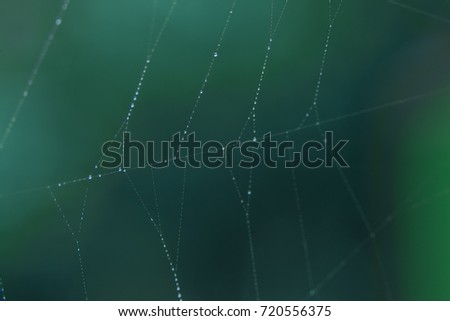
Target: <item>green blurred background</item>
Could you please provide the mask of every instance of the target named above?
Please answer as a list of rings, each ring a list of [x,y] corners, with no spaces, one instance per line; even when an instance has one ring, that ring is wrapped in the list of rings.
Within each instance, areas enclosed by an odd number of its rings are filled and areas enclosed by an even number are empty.
[[[254,170],[250,216],[261,299],[270,300],[450,300],[450,199],[449,194],[450,82],[450,2],[403,0],[416,11],[385,1],[344,0],[333,27],[318,103],[323,130],[333,130],[339,139],[351,139],[344,153],[351,167],[343,171],[353,192],[353,196],[338,169],[296,170],[296,174],[312,275],[311,287],[290,170],[258,168]],[[124,174],[114,174],[57,187],[59,183],[87,177],[100,156],[100,144],[112,138],[123,121],[141,73],[149,43],[154,42],[173,1],[166,0],[84,0],[72,2],[57,33],[4,149],[0,150],[0,273],[8,300],[83,300],[84,296],[80,267],[73,240],[46,187],[50,185],[68,221],[77,228],[85,189],[89,186],[84,225],[79,239],[88,295],[90,300],[176,300],[176,289],[159,237]],[[188,169],[178,270],[184,300],[252,300],[256,298],[244,211],[227,170]],[[179,0],[152,58],[130,125],[134,139],[159,141],[184,128],[197,97],[233,1],[229,0]],[[200,139],[228,141],[237,138],[252,107],[269,37],[272,0],[238,0],[191,127]],[[289,0],[274,39],[257,107],[257,130],[260,135],[268,131],[280,132],[297,127],[312,103],[328,29],[329,3],[325,0]],[[0,0],[0,133],[4,132],[62,3],[55,0]],[[172,167],[152,173],[148,168],[128,172],[149,210],[156,214],[153,186],[155,182],[162,226],[169,251],[174,258],[177,245],[183,171]],[[289,133],[291,138],[299,143],[321,137],[315,126]],[[239,189],[246,191],[248,172],[235,169]],[[371,241],[360,216],[365,215],[377,236]],[[273,0],[274,19],[278,19],[285,0]],[[332,11],[336,10],[339,1],[332,0]],[[368,109],[393,102],[384,108]],[[311,116],[305,125],[316,122]]]

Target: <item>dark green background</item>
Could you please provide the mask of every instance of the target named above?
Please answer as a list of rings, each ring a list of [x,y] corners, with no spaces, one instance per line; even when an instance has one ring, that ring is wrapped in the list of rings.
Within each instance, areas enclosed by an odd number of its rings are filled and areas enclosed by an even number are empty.
[[[250,213],[261,298],[268,300],[300,300],[304,299],[345,300],[407,299],[411,300],[450,299],[450,207],[449,186],[450,91],[446,90],[402,103],[401,99],[450,87],[450,23],[383,1],[344,0],[332,34],[318,102],[321,120],[345,117],[322,125],[323,130],[333,130],[339,139],[351,139],[344,153],[352,168],[344,170],[357,200],[374,229],[381,227],[373,243],[369,242],[359,212],[337,169],[296,169],[314,283],[323,285],[317,295],[311,298],[290,170],[255,169]],[[73,241],[45,186],[86,177],[100,156],[100,144],[113,137],[125,117],[145,60],[150,33],[155,40],[171,4],[170,0],[149,1],[73,0],[39,73],[4,149],[0,151],[0,274],[9,300],[84,300],[80,269]],[[52,188],[69,222],[78,224],[85,187],[89,186],[85,223],[80,239],[89,300],[176,300],[173,279],[158,236],[123,173]],[[186,198],[180,251],[179,276],[185,300],[255,300],[245,216],[227,169],[187,171]],[[155,53],[130,124],[134,138],[159,141],[184,128],[209,65],[232,2],[228,0],[179,0]],[[257,109],[257,133],[286,131],[297,126],[312,103],[328,26],[328,0],[290,0],[275,36]],[[252,105],[268,41],[271,0],[239,0],[192,125],[199,138],[226,141],[237,138]],[[6,127],[60,6],[60,0],[0,0],[0,133]],[[154,172],[163,229],[171,255],[176,249],[183,170],[171,168]],[[154,210],[152,176],[149,168],[129,172],[149,209]],[[449,1],[404,0],[406,5],[450,20]],[[298,143],[321,137],[315,126],[289,134]],[[389,107],[351,117],[346,115],[394,101]],[[248,172],[235,170],[241,189],[245,192]],[[274,0],[274,14],[277,19],[285,1]],[[355,256],[353,250],[365,240]],[[384,266],[379,268],[377,254]]]

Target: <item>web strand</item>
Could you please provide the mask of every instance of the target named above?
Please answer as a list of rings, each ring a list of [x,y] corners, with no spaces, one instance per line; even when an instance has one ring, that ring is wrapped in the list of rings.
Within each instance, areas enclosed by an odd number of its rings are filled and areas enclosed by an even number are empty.
[[[19,101],[16,106],[12,115],[0,140],[0,150],[3,149],[15,125],[21,111],[31,91],[37,77],[41,69],[41,67],[48,53],[49,49],[53,42],[56,34],[63,22],[63,19],[68,8],[71,0],[63,0],[60,8],[58,13],[55,18],[54,23],[46,39],[38,57],[34,67],[28,79]]]
[[[364,225],[368,235],[374,248],[374,255],[377,261],[385,291],[387,297],[390,297],[390,291],[386,279],[383,261],[377,249],[377,246],[374,240],[374,233],[371,225],[368,219],[367,215],[358,199],[354,190],[351,185],[349,180],[341,167],[337,167],[342,181],[355,207],[360,218]],[[313,100],[313,104],[312,104],[316,122],[316,127],[323,139],[325,138],[323,129],[321,125],[318,105],[318,101],[326,63],[332,33],[335,21],[342,6],[343,0],[340,1],[334,15],[331,14],[332,8],[330,0],[329,5],[329,13],[330,21],[325,42],[320,69]]]
[[[145,204],[141,195],[132,181],[128,173],[124,169],[124,172],[130,184],[140,203],[145,211],[156,231],[159,237],[165,254],[172,274],[177,294],[178,299],[182,302],[182,296],[181,289],[178,277],[177,272],[173,263],[167,246],[161,229],[159,229],[157,224],[153,218],[148,208]]]
[[[312,270],[312,266],[309,252],[310,252],[308,243],[306,233],[304,218],[301,202],[300,194],[297,177],[294,169],[291,169],[291,176],[292,188],[294,193],[295,203],[297,214],[298,223],[299,223],[301,241],[304,255],[307,276],[308,284],[310,290],[314,288],[315,284]],[[289,133],[285,135],[288,142],[290,139]],[[292,151],[290,151],[291,158],[292,160]]]
[[[88,300],[88,292],[86,282],[85,272],[82,258],[78,235],[76,234],[68,220],[57,199],[55,195],[50,187],[48,187],[49,193],[60,215],[64,221],[73,241],[77,255],[81,276],[85,300]],[[80,232],[81,230],[81,222],[80,224]],[[81,214],[84,215],[84,213]]]
[[[181,140],[184,140],[190,129],[193,120],[197,112],[198,107],[207,87],[208,81],[211,75],[214,66],[219,56],[221,47],[237,3],[237,0],[233,0],[231,7],[228,13],[218,41],[216,45],[206,73],[204,77],[197,96],[187,121],[182,135]],[[175,267],[177,271],[178,269],[179,258],[180,252],[181,242],[184,210],[184,206],[186,190],[186,181],[187,169],[185,168],[183,172],[182,185],[181,190],[182,188],[180,203],[180,208],[178,222],[179,220],[176,246],[176,250]],[[175,155],[175,157],[180,157],[180,155]]]
[[[252,127],[253,141],[257,142],[257,129],[256,125],[257,107],[260,97],[261,90],[269,59],[273,39],[275,35],[289,0],[286,0],[274,28],[274,3],[272,0],[271,2],[269,24],[269,37],[264,58],[259,77],[250,113],[246,120],[237,140],[241,141],[243,135],[250,121],[252,122]],[[247,233],[247,238],[248,238],[251,262],[252,269],[253,283],[256,299],[256,300],[260,300],[260,293],[254,245],[254,240],[252,232],[250,216],[250,210],[252,197],[253,177],[253,168],[249,169],[247,197],[247,201],[245,202],[237,183],[237,179],[232,169],[229,170],[239,198],[244,210]]]
[[[446,188],[433,196],[417,202],[406,208],[402,210],[398,209],[392,214],[386,217],[378,227],[374,230],[374,234],[372,237],[368,236],[365,238],[356,246],[342,259],[339,262],[316,286],[316,287],[309,292],[309,296],[313,297],[316,295],[340,273],[367,245],[371,244],[371,241],[379,236],[381,232],[391,225],[393,221],[399,219],[400,217],[409,213],[409,211],[417,209],[421,206],[425,206],[438,198],[447,197],[450,195],[450,188]]]
[[[187,174],[187,166],[183,171],[182,189],[181,193],[180,208],[179,220],[177,238],[176,254],[175,265],[176,270],[178,271],[179,260],[180,254],[181,243],[182,233],[182,227],[183,219],[185,204],[186,184]]]
[[[450,19],[447,19],[442,17],[425,11],[415,7],[398,2],[394,0],[387,0],[388,3],[418,14],[422,15],[429,18],[446,24],[450,24]]]
[[[241,204],[243,208],[245,217],[246,228],[248,241],[248,245],[250,253],[252,276],[253,280],[253,284],[255,295],[256,300],[260,301],[260,294],[258,276],[256,263],[256,259],[254,247],[254,243],[250,217],[250,211],[252,194],[253,180],[253,171],[249,170],[248,176],[247,193],[246,198],[241,192],[238,185],[236,176],[235,176],[233,171],[230,169],[229,171]]]

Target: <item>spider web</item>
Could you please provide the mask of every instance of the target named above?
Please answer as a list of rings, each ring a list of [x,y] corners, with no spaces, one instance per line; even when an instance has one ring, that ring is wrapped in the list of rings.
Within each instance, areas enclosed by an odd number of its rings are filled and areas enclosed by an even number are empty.
[[[53,56],[51,49],[60,41],[69,48],[76,48],[69,40],[80,36],[74,31],[58,34],[65,24],[75,24],[84,10],[110,7],[100,0],[89,8],[82,4],[70,5],[68,0],[53,6],[59,8],[19,100],[6,124],[1,143],[4,164],[2,176],[8,168],[20,168],[24,161],[14,166],[12,160],[42,151],[49,154],[32,161],[33,170],[22,175],[14,173],[2,190],[5,245],[15,228],[28,236],[24,240],[37,243],[30,247],[16,242],[18,250],[3,245],[0,286],[0,295],[6,300],[3,279],[12,298],[101,299],[127,298],[174,299],[236,298],[265,299],[342,298],[335,289],[323,294],[341,276],[342,282],[352,282],[350,275],[360,268],[359,279],[374,275],[381,287],[379,296],[385,299],[397,298],[392,289],[395,273],[388,262],[393,255],[379,238],[398,218],[448,195],[447,185],[431,193],[420,193],[447,163],[437,167],[398,203],[384,199],[389,214],[373,214],[352,170],[337,169],[308,173],[297,170],[238,169],[216,171],[171,169],[159,171],[144,169],[105,171],[99,168],[98,147],[107,139],[120,137],[123,132],[131,130],[134,137],[164,139],[179,130],[184,136],[192,130],[205,139],[215,137],[259,140],[263,133],[270,130],[275,136],[290,139],[301,132],[307,137],[324,137],[324,131],[335,125],[342,125],[354,119],[360,125],[365,123],[357,118],[381,112],[406,113],[407,106],[447,94],[450,89],[437,80],[431,82],[434,87],[366,108],[337,112],[327,99],[333,99],[332,81],[326,78],[336,61],[329,58],[342,40],[336,35],[345,9],[356,5],[348,1],[325,1],[315,6],[295,4],[287,0],[244,3],[238,0],[212,4],[152,1],[140,4],[145,10],[114,5],[117,12],[99,21],[87,19],[86,32],[97,30],[91,26],[99,25],[97,38],[115,18],[123,17],[133,31],[120,36],[130,42],[113,50],[114,41],[100,43],[97,48],[98,70],[61,46]],[[319,30],[310,50],[304,36],[300,52],[311,51],[302,68],[312,59],[314,68],[298,83],[287,82],[277,70],[284,58],[294,61],[286,52],[294,39],[287,36],[289,27],[296,26],[298,16],[308,20],[307,10],[321,16],[318,23],[311,23]],[[53,153],[44,148],[24,150],[23,140],[31,134],[26,129],[37,115],[51,125],[32,128],[43,133],[32,144],[57,134],[70,142],[50,140]],[[83,78],[68,79],[80,65],[89,68],[94,81],[81,88],[81,94],[50,95],[48,84],[67,92]],[[430,24],[447,24],[448,19],[408,4],[389,0],[382,10],[398,8],[426,19]],[[349,295],[353,298],[373,298],[371,282],[361,282],[367,292],[356,286]],[[28,259],[26,267],[14,274],[12,267],[25,260],[12,253],[28,253],[39,252]],[[336,196],[327,194],[321,189],[331,178]],[[31,292],[24,284],[27,277],[43,291]],[[294,103],[299,83],[308,83],[298,99],[303,107]],[[260,13],[253,21],[256,27],[245,26],[252,12]],[[65,103],[66,99],[73,99],[61,113],[54,107]],[[35,110],[21,125],[19,116],[25,118],[29,108]],[[64,77],[65,87],[56,85],[58,75]],[[200,15],[203,23],[187,28]],[[120,92],[107,99],[110,87]],[[341,230],[354,234],[339,237]],[[71,157],[57,157],[59,150]],[[81,103],[87,104],[76,111],[73,107]],[[31,172],[34,178],[29,183],[26,178]],[[274,193],[271,186],[278,186],[280,192]],[[329,204],[319,204],[323,196]],[[356,260],[354,270],[348,267]],[[67,292],[58,282],[70,288]],[[59,63],[64,70],[58,74]],[[305,202],[315,196],[317,201]],[[90,56],[80,48],[79,53]]]

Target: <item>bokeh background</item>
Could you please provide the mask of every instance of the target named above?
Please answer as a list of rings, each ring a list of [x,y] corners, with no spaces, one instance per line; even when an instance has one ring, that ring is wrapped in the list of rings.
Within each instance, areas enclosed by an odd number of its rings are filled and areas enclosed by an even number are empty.
[[[337,138],[351,140],[344,153],[351,167],[343,170],[298,168],[295,172],[301,209],[297,208],[291,170],[258,168],[253,171],[250,218],[260,298],[267,300],[450,300],[450,171],[449,167],[450,109],[450,2],[406,0],[400,4],[381,0],[371,1],[343,0],[332,31],[317,103],[323,130],[333,130]],[[126,115],[150,47],[154,42],[173,2],[168,0],[84,0],[71,2],[4,148],[0,150],[0,274],[7,300],[85,300],[79,260],[73,240],[46,187],[50,185],[68,222],[77,229],[87,186],[89,190],[79,242],[89,300],[177,300],[177,294],[172,274],[159,237],[125,175],[96,170],[94,180],[85,180],[100,157],[100,145],[113,137]],[[188,169],[186,175],[185,196],[177,272],[184,300],[255,300],[256,296],[245,214],[228,170]],[[233,1],[229,0],[179,0],[151,60],[129,127],[134,139],[162,141],[185,127],[206,74]],[[273,41],[257,108],[257,133],[280,132],[297,128],[313,102],[329,24],[329,2],[324,0],[288,1]],[[270,35],[271,0],[238,0],[191,126],[198,138],[228,141],[237,138],[252,107]],[[0,133],[6,129],[62,4],[56,0],[0,0]],[[174,260],[178,241],[183,170],[171,167],[163,170],[138,169],[128,173],[153,216],[159,208],[163,233],[171,256]],[[290,137],[298,143],[321,137],[316,126],[290,132]],[[247,192],[248,171],[234,170],[241,192]],[[286,1],[273,0],[273,15],[276,22]],[[364,224],[364,216],[376,235],[371,239]],[[315,124],[315,118],[309,116],[304,125]],[[340,1],[332,0],[332,15]],[[305,260],[305,239],[310,259]],[[252,138],[251,130],[246,131],[243,138]]]

